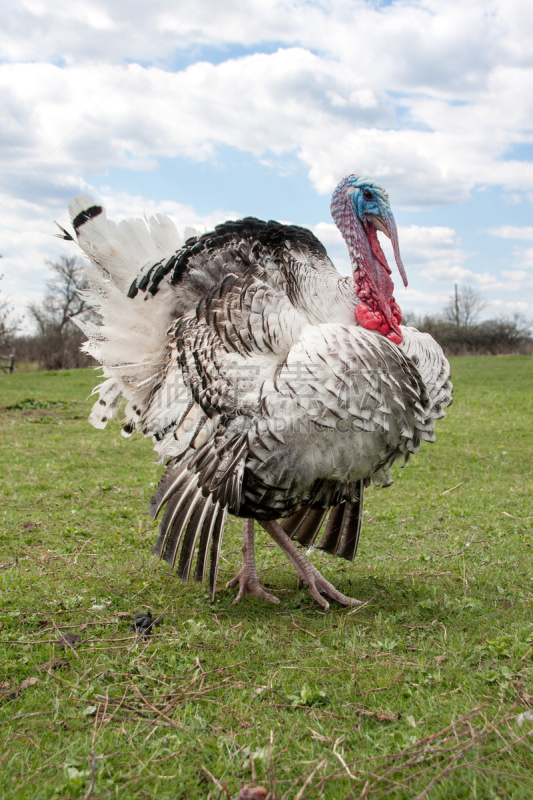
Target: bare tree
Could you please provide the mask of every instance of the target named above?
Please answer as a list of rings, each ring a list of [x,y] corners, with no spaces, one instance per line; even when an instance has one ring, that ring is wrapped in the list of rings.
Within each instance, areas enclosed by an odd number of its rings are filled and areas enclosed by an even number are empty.
[[[489,304],[474,288],[467,286],[460,289],[455,284],[455,293],[449,298],[444,307],[442,316],[446,321],[454,323],[459,327],[463,327],[467,328],[477,323],[480,314]]]
[[[37,327],[37,356],[41,367],[48,369],[62,369],[87,365],[91,361],[79,351],[85,337],[72,321],[73,317],[83,320],[94,318],[96,314],[79,293],[87,289],[87,282],[82,262],[76,257],[61,257],[56,262],[46,262],[54,275],[48,283],[44,299],[40,304],[32,303],[27,308]]]
[[[0,297],[0,350],[5,351],[12,347],[13,339],[17,332],[20,326],[20,319],[13,315],[13,310],[8,299]],[[0,275],[0,281],[4,276]]]

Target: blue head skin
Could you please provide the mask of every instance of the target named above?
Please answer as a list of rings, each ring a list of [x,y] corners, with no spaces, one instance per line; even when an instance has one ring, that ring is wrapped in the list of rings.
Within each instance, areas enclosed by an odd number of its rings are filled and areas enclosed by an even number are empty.
[[[352,198],[355,210],[362,223],[367,215],[375,216],[378,220],[385,214],[390,216],[391,213],[388,194],[380,184],[365,178],[360,178],[355,176],[351,176],[347,179],[348,193],[352,194]]]
[[[352,249],[361,246],[362,242],[350,242],[350,232],[345,217],[348,206],[363,227],[369,222],[374,228],[383,232],[390,238],[393,246],[397,266],[405,286],[408,282],[400,255],[397,229],[390,205],[388,193],[380,184],[368,178],[350,175],[339,184],[332,196],[331,209],[332,216],[348,244],[352,256],[358,262],[363,254]],[[350,199],[352,203],[346,203]]]

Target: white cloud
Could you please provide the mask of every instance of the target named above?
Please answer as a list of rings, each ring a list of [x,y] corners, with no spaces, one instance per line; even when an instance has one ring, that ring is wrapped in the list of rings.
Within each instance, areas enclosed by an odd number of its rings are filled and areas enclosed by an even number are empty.
[[[514,189],[533,190],[533,164],[517,160],[503,160],[509,148],[527,136],[533,111],[533,62],[522,26],[530,13],[520,0],[491,0],[489,14],[485,4],[436,0],[428,10],[410,1],[383,7],[337,0],[324,5],[276,0],[233,0],[218,8],[204,2],[197,6],[160,0],[151,4],[60,0],[51,7],[40,0],[25,0],[20,8],[7,5],[5,36],[7,63],[0,68],[5,134],[30,161],[47,159],[43,168],[50,179],[62,186],[67,175],[117,166],[152,167],[159,156],[212,157],[218,145],[230,145],[259,156],[294,150],[307,166],[316,189],[328,193],[343,175],[354,170],[369,173],[386,183],[398,203],[457,203],[477,184],[512,185]],[[272,40],[287,47],[271,54],[259,53],[213,64],[201,60],[180,71],[172,71],[172,59],[195,46],[259,45]],[[28,165],[11,150],[11,173],[23,174]],[[158,60],[165,68],[128,63],[149,54],[148,63]],[[45,62],[34,63],[37,52]]]
[[[524,270],[503,270],[502,273],[503,278],[507,280],[513,287],[517,291],[531,289],[533,289],[533,274]]]
[[[533,248],[524,249],[518,250],[516,260],[519,266],[529,269],[533,268]]]
[[[533,227],[524,226],[522,227],[507,225],[496,228],[488,229],[488,231],[491,235],[503,238],[533,240]]]
[[[18,298],[42,286],[43,260],[54,255],[57,240],[49,241],[50,221],[61,216],[71,195],[88,190],[83,175],[105,175],[114,167],[155,171],[160,157],[214,160],[220,147],[235,147],[264,163],[286,154],[306,165],[315,190],[327,194],[348,171],[370,174],[388,187],[394,207],[460,203],[477,186],[498,186],[507,201],[533,195],[533,162],[521,158],[515,145],[533,143],[533,51],[530,44],[533,9],[530,0],[433,0],[429,7],[418,0],[400,0],[384,6],[367,0],[228,0],[223,4],[185,0],[91,0],[5,0],[0,12],[3,35],[0,71],[0,106],[4,139],[0,139],[0,176],[4,272],[29,277],[27,289],[11,283]],[[511,279],[467,268],[468,255],[453,228],[405,226],[400,231],[404,261],[417,279],[434,284],[468,283],[490,291],[509,290],[509,281],[527,291],[533,248],[515,250]],[[108,192],[107,202],[117,217],[156,207],[142,197],[142,179],[139,175],[140,195]],[[314,228],[344,273],[350,271],[346,250],[333,226],[325,221]],[[532,239],[531,228],[499,227],[489,233],[504,238]],[[180,202],[166,206],[178,218],[198,214]],[[175,198],[184,200],[177,187]]]

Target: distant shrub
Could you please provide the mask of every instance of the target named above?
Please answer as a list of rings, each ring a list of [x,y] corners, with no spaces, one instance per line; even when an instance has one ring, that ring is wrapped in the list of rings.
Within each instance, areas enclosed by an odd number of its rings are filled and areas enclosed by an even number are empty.
[[[498,355],[519,353],[533,355],[533,338],[529,321],[520,315],[499,318],[468,325],[460,325],[438,316],[427,316],[417,317],[411,314],[406,314],[405,324],[414,326],[421,331],[429,333],[441,346],[447,355]]]

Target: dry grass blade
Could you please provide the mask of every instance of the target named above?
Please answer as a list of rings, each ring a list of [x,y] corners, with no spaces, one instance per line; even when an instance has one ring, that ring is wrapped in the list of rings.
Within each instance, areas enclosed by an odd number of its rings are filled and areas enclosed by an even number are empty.
[[[293,800],[302,800],[303,795],[305,790],[309,785],[313,779],[315,775],[323,766],[327,764],[327,759],[323,759],[312,771],[305,781],[301,788],[295,796]],[[286,795],[282,796],[286,798]]]
[[[201,768],[204,772],[211,780],[215,785],[219,791],[225,795],[228,800],[232,800],[231,796],[229,792],[225,786],[221,785],[219,781],[215,777],[202,763]]]

